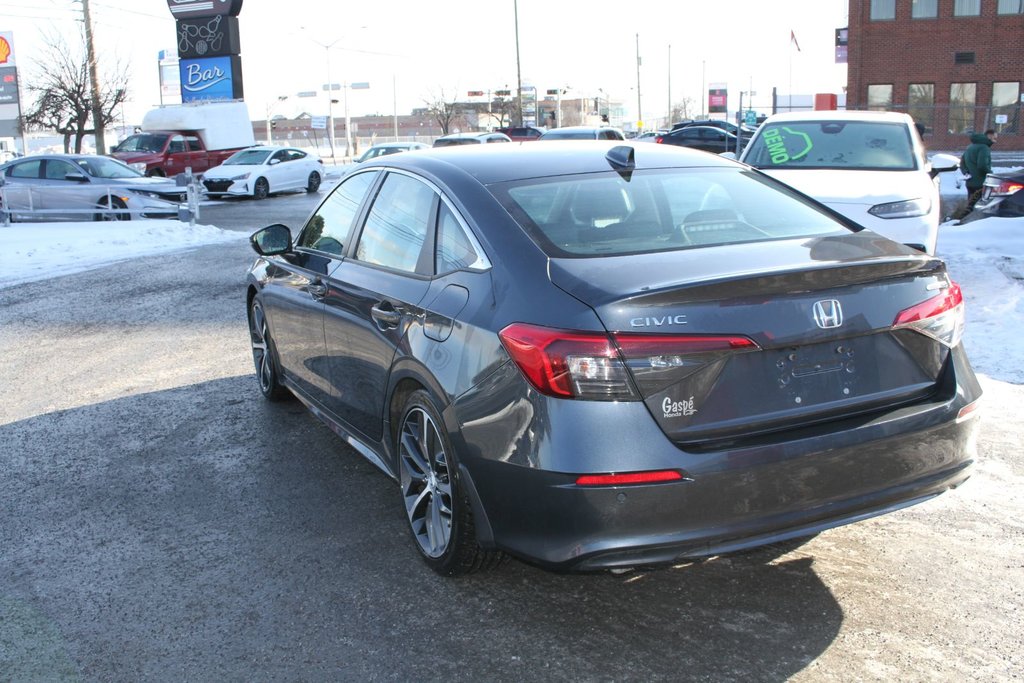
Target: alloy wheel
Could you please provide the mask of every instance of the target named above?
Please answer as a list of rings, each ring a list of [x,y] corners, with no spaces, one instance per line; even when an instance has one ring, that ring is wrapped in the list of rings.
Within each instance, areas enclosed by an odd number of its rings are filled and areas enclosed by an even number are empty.
[[[448,457],[445,450],[443,441],[432,418],[420,407],[414,407],[407,412],[401,427],[399,447],[402,491],[408,520],[422,552],[430,558],[440,558],[447,550],[451,541],[453,510],[453,489]]]

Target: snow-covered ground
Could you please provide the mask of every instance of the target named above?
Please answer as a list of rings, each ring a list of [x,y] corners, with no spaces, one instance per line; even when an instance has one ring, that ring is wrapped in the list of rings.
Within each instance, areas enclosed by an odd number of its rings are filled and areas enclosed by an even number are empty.
[[[1007,219],[989,218],[962,226],[949,222],[940,227],[938,254],[947,260],[951,276],[961,285],[967,302],[967,326],[965,338],[969,356],[978,372],[996,379],[1024,385],[1024,345],[1020,341],[1024,334],[1024,218]],[[192,226],[176,221],[149,220],[122,222],[0,225],[0,288],[109,265],[128,259],[247,238],[245,234],[203,225]],[[965,197],[965,190],[957,186],[957,173],[944,174],[942,192],[946,198]]]

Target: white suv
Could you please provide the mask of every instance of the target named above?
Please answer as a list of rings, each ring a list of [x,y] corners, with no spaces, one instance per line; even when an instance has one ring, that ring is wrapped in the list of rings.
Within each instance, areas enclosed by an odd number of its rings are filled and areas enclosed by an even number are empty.
[[[935,252],[940,216],[939,172],[956,170],[957,157],[941,154],[928,161],[919,133],[911,117],[901,113],[866,111],[810,111],[772,115],[762,124],[741,155],[740,160],[816,199],[868,229],[931,254]]]

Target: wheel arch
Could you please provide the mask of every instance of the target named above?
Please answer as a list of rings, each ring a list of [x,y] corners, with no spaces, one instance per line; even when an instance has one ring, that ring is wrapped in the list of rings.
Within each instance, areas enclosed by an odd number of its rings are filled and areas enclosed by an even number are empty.
[[[453,438],[453,433],[457,433],[459,427],[452,424],[451,400],[443,390],[440,384],[427,373],[416,365],[410,363],[400,368],[393,369],[384,427],[387,443],[391,458],[390,465],[397,476],[400,467],[397,443],[397,431],[400,425],[401,414],[407,400],[414,392],[422,390],[431,396],[444,423],[444,428],[448,433],[448,441],[456,448],[461,439]],[[495,548],[493,530],[470,471],[466,466],[463,454],[456,452],[459,476],[473,513],[476,540],[482,548]]]

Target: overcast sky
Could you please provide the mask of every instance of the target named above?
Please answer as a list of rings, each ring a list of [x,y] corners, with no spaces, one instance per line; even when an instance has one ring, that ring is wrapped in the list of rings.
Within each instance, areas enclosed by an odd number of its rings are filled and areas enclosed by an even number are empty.
[[[648,117],[667,115],[669,88],[674,102],[689,96],[700,109],[702,85],[728,83],[731,108],[735,108],[737,91],[755,91],[754,104],[763,110],[770,106],[771,87],[802,94],[841,93],[846,81],[846,66],[834,64],[834,30],[847,23],[847,0],[788,0],[771,4],[758,0],[736,0],[730,3],[704,3],[655,0],[637,4],[637,13],[627,13],[628,3],[563,0],[518,0],[520,58],[523,81],[543,89],[570,86],[569,96],[598,97],[600,90],[626,105],[628,119],[637,114],[637,35],[641,54],[640,91],[643,114]],[[280,95],[290,98],[273,110],[288,117],[300,111],[326,114],[326,98],[298,99],[297,92],[319,90],[326,81],[329,55],[332,82],[370,82],[371,89],[349,92],[350,115],[393,112],[406,113],[436,95],[465,97],[468,90],[514,89],[516,81],[516,37],[513,0],[442,0],[433,3],[394,0],[384,3],[331,0],[245,0],[240,19],[245,98],[253,118],[259,118]],[[174,52],[175,28],[166,0],[90,0],[101,61],[117,58],[131,63],[131,101],[125,111],[129,123],[160,102],[156,55],[161,48]],[[80,30],[81,3],[73,0],[0,0],[0,31],[13,31],[17,61],[23,83],[41,57],[43,35],[54,30],[73,38]],[[795,34],[800,51],[789,37]],[[337,42],[331,50],[321,46]]]

